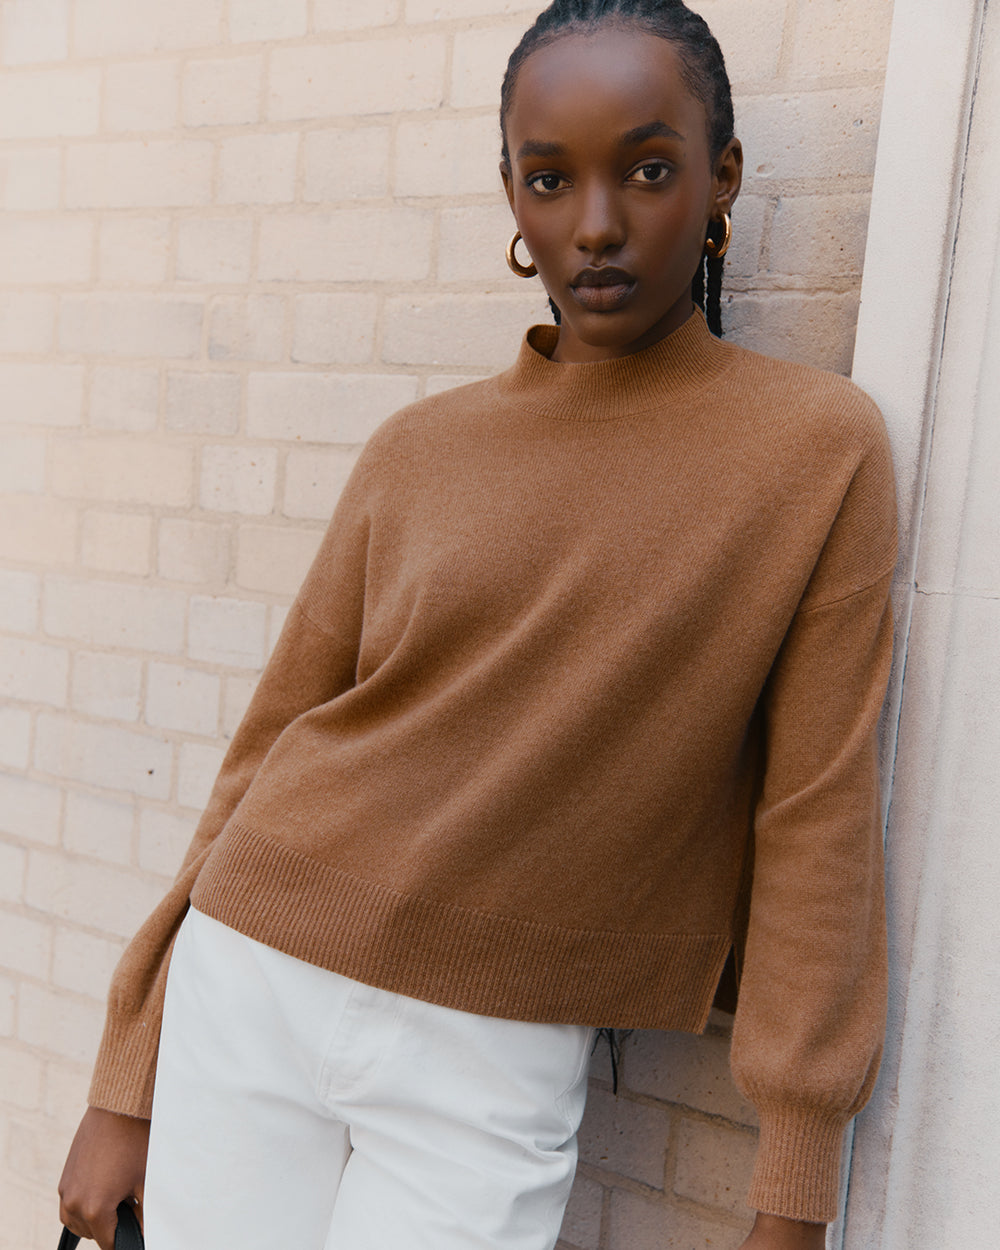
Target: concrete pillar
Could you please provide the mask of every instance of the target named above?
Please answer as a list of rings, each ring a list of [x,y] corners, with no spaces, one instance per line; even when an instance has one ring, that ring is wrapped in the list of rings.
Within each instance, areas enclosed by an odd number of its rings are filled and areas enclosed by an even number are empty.
[[[887,848],[893,970],[888,1045],[878,1090],[856,1131],[842,1244],[850,1250],[884,1250],[987,1244],[1000,1222],[1000,972],[996,917],[1000,907],[1000,758],[1000,214],[996,181],[1000,161],[1000,8],[983,0],[897,0],[854,374],[884,407],[897,450],[903,542],[897,596],[899,634],[896,673],[887,722],[887,772],[892,778]]]

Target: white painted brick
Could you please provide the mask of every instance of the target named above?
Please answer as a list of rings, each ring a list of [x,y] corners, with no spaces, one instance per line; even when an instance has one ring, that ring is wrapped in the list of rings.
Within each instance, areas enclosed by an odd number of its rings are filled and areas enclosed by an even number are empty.
[[[269,656],[273,652],[288,616],[291,604],[280,604],[271,606],[270,613],[267,653]]]
[[[483,117],[451,119],[423,122],[404,122],[399,127],[396,144],[395,191],[400,196],[443,196],[500,192],[502,184],[498,170],[500,140],[497,119],[491,115]]]
[[[446,375],[434,375],[427,379],[424,392],[428,396],[437,394],[470,383],[481,380],[484,375],[471,375],[450,374]]]
[[[44,437],[38,435],[20,434],[7,434],[3,441],[3,456],[0,460],[0,493],[40,493],[45,487],[45,457],[46,445]]]
[[[0,706],[0,767],[22,771],[26,770],[30,762],[31,742],[31,714],[25,709]]]
[[[868,194],[824,195],[783,197],[778,201],[772,232],[769,271],[776,273],[821,278],[860,277],[864,260],[870,202]]]
[[[96,511],[84,514],[82,522],[82,559],[85,566],[103,572],[115,572],[143,576],[149,573],[152,530],[152,519],[150,515]]]
[[[27,874],[26,899],[29,905],[62,920],[100,930],[117,937],[130,938],[160,900],[163,892],[162,885],[152,883],[135,872],[67,856],[62,853],[33,851],[30,855]]]
[[[0,840],[0,899],[6,902],[19,902],[23,900],[27,859],[27,852],[23,849]]]
[[[323,534],[317,530],[305,531],[274,526],[262,527],[243,525],[238,532],[236,581],[241,587],[292,597],[299,588],[314,557]]]
[[[752,1175],[757,1145],[756,1133],[736,1131],[717,1124],[708,1124],[684,1119],[680,1125],[677,1141],[677,1164],[673,1191],[682,1197],[707,1206],[716,1207],[739,1216],[745,1215],[746,1197]]]
[[[69,49],[69,0],[9,0],[3,5],[2,30],[3,64],[14,65],[63,60],[67,58]]]
[[[0,638],[0,695],[6,698],[58,707],[65,707],[70,654],[64,649],[26,639]]]
[[[358,458],[358,450],[337,448],[328,450],[294,450],[289,453],[286,463],[285,482],[282,512],[288,517],[308,519],[328,519],[339,496]]]
[[[352,294],[309,294],[296,297],[294,304],[294,333],[292,355],[293,361],[309,363],[363,363],[372,360],[374,349],[378,301],[376,295]]]
[[[262,363],[281,361],[285,358],[285,336],[286,302],[280,295],[259,295],[246,298],[233,296],[219,299],[212,304],[209,316],[208,347],[209,358],[215,360],[251,360]]]
[[[71,691],[71,704],[74,710],[92,716],[123,721],[134,721],[138,719],[142,678],[142,666],[139,660],[114,654],[78,652],[74,657]]]
[[[738,110],[740,133],[748,151],[760,154],[759,158],[750,160],[746,171],[751,190],[758,181],[829,176],[832,169],[841,177],[852,175],[870,176],[873,170],[881,103],[881,88],[863,87],[845,88],[784,95],[753,95],[740,100]]]
[[[212,188],[213,145],[207,141],[166,139],[149,141],[121,141],[73,146],[67,151],[66,196],[70,208],[115,208],[184,207],[204,205],[210,201]]]
[[[659,1189],[663,1189],[665,1156],[670,1132],[670,1116],[667,1110],[625,1100],[606,1090],[593,1088],[589,1091],[586,1113],[580,1132],[580,1159],[588,1164]]]
[[[52,930],[50,925],[9,911],[0,910],[0,948],[3,952],[3,961],[6,968],[40,980],[47,980],[52,953]],[[4,1101],[5,1076],[0,1063],[0,1102]],[[37,1093],[32,1100],[31,1106],[37,1101]]]
[[[349,375],[296,372],[250,374],[248,396],[248,432],[251,437],[295,441],[352,444],[363,443],[384,419],[416,397],[417,381],[414,377],[387,374]]]
[[[182,115],[184,124],[188,126],[251,124],[259,120],[263,59],[260,55],[246,57],[190,61],[186,66],[184,75]]]
[[[257,685],[256,679],[230,676],[225,679],[223,696],[222,725],[223,737],[228,740],[233,736],[246,711]]]
[[[186,432],[220,435],[236,433],[239,427],[241,404],[241,380],[238,374],[218,372],[206,373],[170,372],[167,378],[167,387],[165,421],[168,429]]]
[[[266,281],[393,282],[418,280],[429,275],[433,218],[429,211],[404,208],[368,210],[348,209],[327,213],[269,215],[261,222],[259,250],[258,276]]]
[[[0,1102],[24,1109],[35,1109],[41,1102],[44,1071],[43,1065],[38,1055],[5,1045],[0,1060]],[[7,949],[10,943],[3,941],[2,945]],[[20,921],[26,925],[32,922]],[[9,920],[19,920],[11,916]],[[28,1245],[26,1241],[20,1244]]]
[[[455,35],[450,96],[450,102],[456,108],[491,106],[499,109],[500,91],[509,56],[521,38],[526,26],[519,24],[460,32]]]
[[[216,675],[175,665],[151,662],[149,666],[145,708],[145,720],[149,725],[207,736],[215,735],[218,731],[221,694],[221,679]]]
[[[39,1222],[39,1189],[37,1185],[22,1183],[12,1176],[0,1178],[0,1207],[4,1212],[4,1231],[12,1246],[25,1247],[33,1245]],[[13,1036],[13,985],[5,978],[0,985],[0,1036]]]
[[[43,1051],[57,1054],[81,1063],[92,1060],[100,1038],[103,1024],[103,1011],[97,1003],[80,999],[29,983],[20,986],[17,1034],[19,1039]]]
[[[176,60],[144,61],[110,63],[106,70],[104,122],[107,129],[114,132],[154,132],[172,129],[178,124],[180,93],[180,65]]]
[[[56,933],[53,966],[53,981],[56,985],[100,1001],[106,996],[111,976],[121,956],[123,948],[122,942],[98,937],[91,934],[60,927]]]
[[[575,1178],[560,1231],[561,1239],[558,1246],[570,1245],[578,1250],[598,1250],[600,1237],[604,1189],[579,1173]]]
[[[793,49],[792,68],[795,75],[820,77],[842,74],[881,73],[886,63],[893,10],[892,0],[869,0],[853,21],[845,14],[843,0],[809,0],[804,4],[800,2]]]
[[[220,146],[220,181],[219,200],[223,203],[276,203],[294,200],[295,194],[295,181],[300,137],[294,133],[245,135],[223,140]]]
[[[0,569],[0,629],[6,633],[31,634],[36,631],[39,617],[40,593],[40,582],[38,574]]]
[[[6,421],[44,426],[72,427],[80,424],[84,384],[84,369],[79,365],[39,364],[22,362],[0,363],[0,394],[4,397],[3,414]]]
[[[196,596],[191,599],[188,653],[194,660],[240,668],[260,669],[265,657],[266,609],[264,604],[233,599]]]
[[[508,268],[505,258],[506,246],[515,229],[511,212],[504,201],[495,204],[471,206],[442,210],[438,275],[443,282],[475,282],[492,290],[502,287],[522,294],[524,280],[517,278]]]
[[[160,799],[169,796],[172,770],[172,746],[164,740],[114,727],[85,722],[66,716],[44,714],[39,717],[36,732],[35,763],[42,772],[90,785]]]
[[[729,337],[751,349],[846,374],[850,374],[858,307],[858,293],[854,291],[840,295],[793,293],[736,294],[722,312]]]
[[[109,863],[127,864],[131,861],[134,819],[134,805],[75,791],[68,791],[62,844],[70,851]]]
[[[734,209],[733,218],[733,240],[725,262],[725,277],[756,277],[761,267],[761,257],[765,222],[768,203],[762,196],[741,195]]]
[[[50,352],[53,346],[56,317],[56,296],[32,292],[0,293],[0,353],[23,354],[45,354]]]
[[[225,753],[224,748],[205,744],[185,743],[180,747],[178,778],[178,801],[181,806],[201,810],[206,805]]]
[[[6,72],[0,78],[0,138],[21,140],[62,136],[70,137],[95,134],[98,130],[101,75],[99,68],[67,67],[55,69],[35,69]]]
[[[273,511],[277,470],[277,453],[273,448],[258,447],[207,446],[203,449],[200,485],[200,503],[203,508],[215,511],[234,512],[246,515],[266,515]]]
[[[69,296],[62,301],[59,325],[59,346],[61,351],[118,356],[139,356],[184,358],[197,356],[200,352],[204,302],[198,299],[166,296],[88,296]]]
[[[109,57],[121,54],[154,52],[207,45],[212,46],[221,43],[223,0],[173,0],[168,5],[159,0],[76,0],[75,11],[74,43],[77,54],[83,56]]]
[[[160,521],[158,543],[158,572],[162,578],[196,584],[225,582],[229,567],[229,553],[230,541],[228,529],[217,524],[176,518]]]
[[[207,284],[246,283],[250,278],[253,238],[253,222],[248,218],[223,217],[219,218],[193,218],[184,220],[179,224],[178,235],[177,277],[181,280]]]
[[[55,147],[38,148],[16,148],[0,154],[0,207],[13,211],[25,211],[55,209],[59,206],[61,179],[61,159],[59,149]]]
[[[91,385],[89,418],[91,426],[135,432],[143,432],[155,429],[158,417],[159,399],[159,375],[156,369],[97,365],[94,369]]]
[[[402,0],[315,0],[314,21],[317,30],[343,31],[388,25],[396,21]]]
[[[608,1250],[634,1250],[638,1247],[676,1247],[680,1250],[736,1250],[744,1244],[752,1217],[745,1213],[742,1227],[734,1226],[728,1217],[713,1218],[710,1214],[681,1209],[664,1201],[623,1190],[612,1190],[610,1205],[610,1221]]]
[[[271,120],[360,115],[435,108],[443,99],[446,41],[443,35],[412,36],[276,49],[272,55],[267,114]]]
[[[383,126],[363,126],[350,129],[323,130],[307,133],[304,140],[305,181],[304,198],[310,202],[347,200],[383,196],[388,190],[391,130]]]
[[[734,84],[771,79],[777,75],[786,19],[786,0],[754,0],[753,20],[748,22],[746,7],[730,0],[698,0],[690,6],[705,18],[721,46],[730,78]]]
[[[50,283],[69,284],[89,281],[91,276],[94,227],[90,220],[77,216],[55,216],[32,218],[9,218],[0,222],[0,268],[6,284],[29,285]]]
[[[48,566],[72,562],[75,557],[77,528],[77,511],[74,505],[40,496],[21,496],[0,497],[0,559],[8,559]]]
[[[688,1034],[637,1031],[629,1038],[625,1053],[625,1084],[629,1090],[666,1102],[680,1104],[751,1126],[756,1124],[755,1112],[734,1086],[729,1068],[729,1040],[712,1035],[696,1036]]]
[[[109,217],[101,223],[98,245],[98,265],[99,277],[102,282],[153,285],[166,281],[170,241],[170,223],[167,217]]]
[[[147,807],[140,813],[139,864],[142,869],[172,878],[179,869],[184,855],[194,835],[197,819]]]
[[[300,37],[308,32],[308,0],[230,0],[229,15],[229,37],[235,42],[249,42]]]
[[[463,19],[484,16],[501,16],[530,10],[529,17],[539,12],[544,5],[537,3],[533,5],[524,0],[405,0],[405,17],[407,22],[427,22],[443,20]],[[525,28],[530,23],[526,19]]]
[[[0,975],[0,1037],[13,1037],[14,1029],[16,994],[15,982],[9,977]]]
[[[54,492],[61,497],[182,507],[192,503],[193,449],[187,446],[102,435],[97,437],[67,439],[59,441],[52,449],[51,478]]]
[[[53,1123],[65,1124],[67,1132],[66,1140],[70,1140],[86,1105],[86,1095],[91,1073],[87,1068],[48,1059],[46,1063],[46,1078],[43,1096],[44,1111]]]
[[[179,592],[150,586],[63,577],[46,578],[43,611],[44,628],[51,636],[74,638],[92,645],[129,648],[171,654],[179,653],[183,646],[186,597]]]
[[[469,366],[497,369],[509,367],[513,363],[526,330],[533,323],[551,321],[543,291],[539,287],[526,295],[436,296],[418,300],[411,297],[398,297],[387,301],[383,357],[388,363]]]
[[[58,841],[61,806],[61,792],[59,787],[20,777],[0,773],[0,831],[36,845],[56,845]]]

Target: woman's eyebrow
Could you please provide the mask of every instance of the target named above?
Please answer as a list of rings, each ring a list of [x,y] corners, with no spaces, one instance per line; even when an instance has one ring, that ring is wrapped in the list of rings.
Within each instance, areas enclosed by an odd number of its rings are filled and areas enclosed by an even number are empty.
[[[528,139],[521,146],[517,154],[518,159],[531,157],[538,158],[549,158],[563,156],[566,150],[562,144],[539,140]]]
[[[636,146],[653,137],[667,137],[686,143],[686,138],[681,134],[662,120],[655,120],[634,128],[621,135],[618,140],[619,146]]]

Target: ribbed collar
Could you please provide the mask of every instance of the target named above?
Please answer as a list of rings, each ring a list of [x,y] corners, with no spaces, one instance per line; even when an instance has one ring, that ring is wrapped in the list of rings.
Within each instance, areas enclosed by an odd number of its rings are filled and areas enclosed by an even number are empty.
[[[558,327],[542,325],[532,327],[523,340],[516,364],[498,378],[502,395],[539,414],[562,419],[597,420],[618,419],[653,409],[711,386],[733,361],[733,350],[712,336],[702,313],[697,309],[685,323],[663,340],[633,355],[598,363],[555,363],[549,358],[557,343]]]

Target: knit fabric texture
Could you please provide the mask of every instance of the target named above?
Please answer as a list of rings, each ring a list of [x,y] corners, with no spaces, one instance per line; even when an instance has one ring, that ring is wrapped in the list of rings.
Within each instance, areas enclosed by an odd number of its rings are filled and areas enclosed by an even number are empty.
[[[871,1091],[884,1023],[885,945],[876,729],[890,664],[892,625],[887,591],[895,558],[894,491],[885,427],[873,403],[847,380],[717,341],[698,312],[665,340],[629,358],[593,364],[552,363],[555,327],[534,327],[508,373],[415,403],[383,424],[363,452],[223,766],[175,886],[126,951],[114,980],[91,1102],[130,1115],[149,1115],[168,949],[189,902],[229,926],[292,955],[384,989],[484,1015],[608,1026],[702,1030],[729,950],[738,947],[741,981],[731,1054],[735,1080],[760,1113],[761,1141],[749,1203],[766,1212],[819,1222],[836,1216],[842,1131]]]

